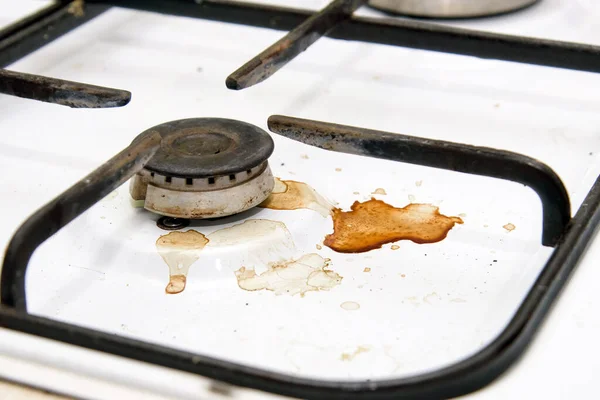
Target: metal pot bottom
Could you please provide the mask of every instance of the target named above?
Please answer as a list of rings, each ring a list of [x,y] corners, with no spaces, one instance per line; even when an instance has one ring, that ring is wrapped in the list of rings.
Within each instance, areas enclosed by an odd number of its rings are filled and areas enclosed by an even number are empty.
[[[515,11],[531,5],[540,0],[370,0],[369,5],[380,10],[392,13],[417,17],[438,18],[461,18],[482,17]]]

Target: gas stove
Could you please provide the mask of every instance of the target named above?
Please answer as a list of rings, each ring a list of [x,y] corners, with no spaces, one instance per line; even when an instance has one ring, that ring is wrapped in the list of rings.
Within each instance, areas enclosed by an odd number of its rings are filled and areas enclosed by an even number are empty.
[[[512,13],[477,19],[422,20],[381,11],[384,2],[351,1],[269,2],[126,0],[51,3],[31,16],[31,6],[0,34],[0,60],[8,69],[0,73],[3,112],[0,157],[4,170],[4,227],[0,232],[7,247],[1,276],[1,378],[79,397],[210,398],[225,397],[379,398],[523,395],[543,383],[548,397],[593,391],[593,379],[578,388],[547,385],[558,376],[575,384],[590,378],[596,360],[583,360],[578,368],[548,367],[557,345],[544,336],[563,333],[579,351],[595,345],[594,329],[582,332],[581,326],[596,325],[590,281],[598,245],[591,245],[600,214],[600,168],[596,90],[600,56],[598,28],[593,24],[600,7],[585,1],[542,0]],[[547,326],[540,326],[581,258],[585,260]],[[541,335],[519,365],[500,377],[519,357],[539,330]],[[574,331],[591,339],[574,341]]]

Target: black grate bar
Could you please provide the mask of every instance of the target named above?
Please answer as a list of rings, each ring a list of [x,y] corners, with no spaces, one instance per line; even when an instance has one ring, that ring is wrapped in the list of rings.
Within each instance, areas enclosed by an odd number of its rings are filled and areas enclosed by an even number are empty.
[[[332,38],[367,42],[478,57],[591,72],[600,72],[600,47],[591,45],[509,35],[457,28],[425,22],[406,19],[376,18],[354,16],[349,20],[341,23],[325,35]],[[196,0],[123,0],[119,1],[101,0],[86,0],[86,2],[113,4],[118,6],[167,14],[207,19],[212,20],[280,30],[291,30],[313,15],[313,11],[224,0],[205,0],[198,3]]]
[[[0,284],[0,297],[3,304],[22,310],[26,310],[25,277],[28,263],[33,252],[39,245],[122,184],[141,169],[159,148],[161,137],[159,133],[151,131],[147,136],[135,142],[33,214],[19,228],[9,243],[4,258],[4,264],[7,268],[2,268]]]
[[[0,67],[5,67],[29,54],[106,11],[111,6],[101,5],[85,5],[84,14],[79,17],[69,3],[64,1],[49,6],[7,27],[0,31]]]
[[[226,78],[226,86],[231,89],[238,90],[252,86],[265,80],[276,72],[341,22],[347,20],[357,8],[365,4],[368,0],[334,0],[326,7],[313,15],[278,41],[256,56]]]
[[[0,69],[0,93],[46,102],[77,108],[97,108],[120,107],[128,104],[131,98],[131,93],[127,91],[46,77]]]

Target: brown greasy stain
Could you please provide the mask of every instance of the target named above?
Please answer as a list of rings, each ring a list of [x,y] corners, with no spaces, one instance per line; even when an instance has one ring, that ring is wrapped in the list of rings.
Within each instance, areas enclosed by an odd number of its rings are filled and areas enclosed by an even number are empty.
[[[190,266],[199,259],[200,252],[209,241],[204,235],[194,230],[189,230],[185,232],[174,231],[159,237],[156,242],[156,247],[160,255],[168,266],[170,279],[169,284],[165,287],[165,292],[169,294],[174,294],[182,292],[185,288],[187,276]]]
[[[324,198],[319,194],[310,186],[305,183],[291,180],[282,180],[275,178],[275,186],[272,193],[259,207],[280,210],[286,210],[309,209],[318,212],[325,217],[330,215],[334,207]]]
[[[364,202],[355,201],[351,207],[351,211],[343,211],[337,208],[333,210],[334,232],[325,237],[324,244],[337,252],[346,253],[360,253],[379,248],[385,244],[403,240],[410,240],[418,244],[439,242],[444,239],[455,224],[463,224],[462,218],[456,217],[449,217],[439,213],[439,208],[428,204],[410,204],[402,208],[396,208],[382,201],[373,198]]]

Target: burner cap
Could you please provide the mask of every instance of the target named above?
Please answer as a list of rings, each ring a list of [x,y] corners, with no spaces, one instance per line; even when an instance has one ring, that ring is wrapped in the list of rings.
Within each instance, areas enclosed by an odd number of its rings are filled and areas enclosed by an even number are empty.
[[[143,200],[145,209],[164,216],[182,219],[216,218],[239,213],[259,204],[269,196],[274,186],[274,180],[267,161],[274,148],[273,140],[267,132],[253,125],[234,120],[211,118],[198,118],[168,122],[149,129],[136,138],[157,131],[163,138],[160,148],[140,172],[131,180],[130,193],[134,200]]]
[[[436,18],[467,18],[487,16],[515,11],[530,5],[540,0],[370,0],[369,5],[380,10],[397,14],[417,17]]]
[[[167,176],[191,178],[204,178],[216,176],[233,174],[253,168],[265,161],[273,152],[274,144],[270,135],[263,130],[253,125],[235,120],[215,118],[194,118],[168,122],[156,126],[141,134],[138,138],[151,131],[156,131],[163,137],[162,146],[148,163],[144,169]]]

